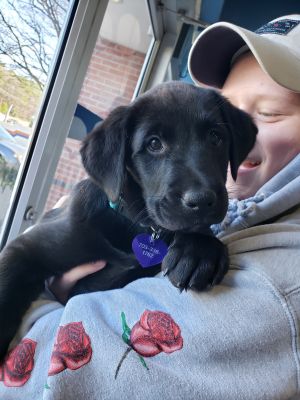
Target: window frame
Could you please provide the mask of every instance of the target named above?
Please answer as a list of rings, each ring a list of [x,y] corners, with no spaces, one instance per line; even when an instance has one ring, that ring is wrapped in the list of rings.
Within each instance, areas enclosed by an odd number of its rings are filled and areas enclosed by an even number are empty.
[[[10,206],[2,225],[0,236],[0,248],[3,248],[6,243],[34,224],[43,211],[61,152],[70,128],[80,92],[91,57],[95,46],[109,0],[74,0],[68,18],[64,34],[61,39],[60,47],[53,65],[51,76],[45,92],[43,101],[29,148],[22,167],[19,172],[12,195]],[[133,97],[144,91],[155,63],[163,34],[162,22],[161,17],[155,6],[155,0],[146,0],[146,5],[149,11],[154,37],[146,55],[142,70]]]

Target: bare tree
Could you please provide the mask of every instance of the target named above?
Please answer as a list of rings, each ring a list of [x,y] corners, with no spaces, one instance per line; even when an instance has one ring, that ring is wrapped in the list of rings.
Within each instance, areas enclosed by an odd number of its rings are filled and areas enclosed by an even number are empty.
[[[46,81],[58,38],[60,34],[69,4],[69,0],[3,0],[1,5],[0,14],[0,57],[1,61],[7,64],[17,72],[29,77],[37,83],[42,90]]]

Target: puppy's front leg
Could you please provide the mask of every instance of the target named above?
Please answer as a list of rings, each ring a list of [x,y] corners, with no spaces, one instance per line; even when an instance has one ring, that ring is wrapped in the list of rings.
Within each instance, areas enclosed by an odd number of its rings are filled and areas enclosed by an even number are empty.
[[[166,256],[163,261],[162,267],[164,274],[168,276],[173,285],[182,290],[187,289],[203,290],[207,287],[220,283],[224,276],[228,270],[229,264],[228,254],[226,246],[220,241],[212,235],[195,233],[190,234],[176,233],[174,240],[171,245]]]
[[[3,359],[7,351],[9,344],[14,336],[21,322],[23,315],[29,306],[32,300],[42,291],[44,286],[43,275],[40,275],[38,269],[31,275],[30,264],[30,259],[25,257],[19,257],[19,254],[13,254],[8,247],[1,253],[0,260],[0,361]]]

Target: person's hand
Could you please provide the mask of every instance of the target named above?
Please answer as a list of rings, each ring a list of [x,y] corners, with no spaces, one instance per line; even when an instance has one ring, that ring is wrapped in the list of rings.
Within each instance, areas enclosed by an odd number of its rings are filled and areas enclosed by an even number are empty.
[[[55,277],[49,282],[48,286],[50,290],[59,301],[64,305],[67,301],[71,290],[77,282],[79,280],[87,276],[100,270],[106,266],[106,261],[100,260],[94,263],[89,263],[85,264],[75,267],[60,277]],[[68,200],[69,196],[65,195],[60,198],[54,206],[53,208],[58,208],[64,206],[65,202]]]
[[[100,260],[94,263],[85,264],[75,267],[60,277],[55,277],[49,285],[49,289],[62,304],[64,304],[67,302],[69,294],[71,290],[77,281],[85,277],[102,269],[106,266],[106,261]]]

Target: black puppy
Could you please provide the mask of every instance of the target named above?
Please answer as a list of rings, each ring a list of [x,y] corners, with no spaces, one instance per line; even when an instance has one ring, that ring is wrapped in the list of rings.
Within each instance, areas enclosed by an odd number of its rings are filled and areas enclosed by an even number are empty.
[[[143,95],[127,107],[120,107],[113,111],[108,118],[87,137],[81,149],[83,164],[92,179],[83,181],[77,185],[67,205],[60,209],[51,211],[31,230],[10,243],[0,255],[0,357],[3,357],[25,311],[43,289],[44,280],[53,275],[60,275],[76,265],[101,259],[107,260],[109,265],[98,273],[84,279],[75,286],[73,294],[94,290],[103,290],[120,287],[135,279],[156,274],[160,266],[143,270],[134,260],[131,250],[131,242],[136,234],[146,230],[150,226],[156,230],[161,230],[171,244],[161,267],[174,285],[180,288],[194,288],[200,290],[221,281],[228,268],[227,248],[211,234],[210,225],[221,221],[225,215],[228,201],[225,186],[228,162],[235,179],[238,167],[253,146],[257,130],[248,115],[232,106],[229,102],[214,91],[197,88],[183,83],[174,82],[161,85]],[[124,203],[128,218],[108,207],[108,200]]]

